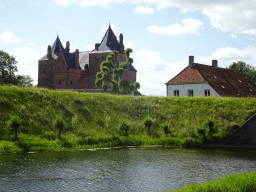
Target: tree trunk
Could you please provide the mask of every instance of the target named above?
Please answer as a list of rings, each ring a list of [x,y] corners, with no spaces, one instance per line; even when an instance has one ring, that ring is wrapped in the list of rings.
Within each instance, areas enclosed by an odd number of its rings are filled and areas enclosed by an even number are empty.
[[[17,128],[15,128],[15,140],[18,140],[17,133]]]
[[[59,129],[58,135],[58,139],[61,139],[61,129]]]

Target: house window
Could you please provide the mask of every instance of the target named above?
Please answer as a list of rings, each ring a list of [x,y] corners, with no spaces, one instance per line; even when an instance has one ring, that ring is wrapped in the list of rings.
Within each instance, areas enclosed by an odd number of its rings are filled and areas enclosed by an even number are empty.
[[[205,90],[205,96],[210,96],[210,90]]]
[[[174,90],[174,96],[179,96],[179,90]]]
[[[72,81],[69,83],[72,84]]]
[[[188,90],[188,96],[194,97],[193,96],[193,90]]]
[[[61,84],[61,80],[59,80],[58,84]]]

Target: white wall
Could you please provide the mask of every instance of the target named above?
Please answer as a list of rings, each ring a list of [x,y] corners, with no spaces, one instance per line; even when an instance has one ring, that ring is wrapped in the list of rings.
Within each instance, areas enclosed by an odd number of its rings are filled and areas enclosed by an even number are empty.
[[[167,85],[167,96],[174,96],[174,90],[179,90],[179,97],[188,96],[188,90],[190,90],[192,89],[194,93],[194,97],[197,96],[204,96],[204,90],[206,89],[210,90],[210,96],[215,96],[220,97],[220,95],[207,83],[203,83],[199,84],[181,84],[171,85]]]

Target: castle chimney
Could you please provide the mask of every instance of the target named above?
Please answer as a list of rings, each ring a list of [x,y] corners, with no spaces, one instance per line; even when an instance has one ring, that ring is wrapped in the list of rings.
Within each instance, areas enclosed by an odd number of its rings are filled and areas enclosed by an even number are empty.
[[[47,59],[49,59],[51,56],[51,51],[52,53],[51,48],[51,47],[52,46],[48,45],[47,55]]]
[[[194,56],[189,56],[189,65],[191,68],[194,63]]]
[[[236,65],[234,63],[232,66],[232,70],[235,71],[236,71]]]
[[[80,50],[76,49],[75,54],[75,62],[76,68],[80,68],[79,63],[79,51]]]
[[[68,40],[66,43],[66,46],[65,51],[69,53],[70,49],[70,44]]]
[[[214,67],[218,67],[217,64],[218,61],[216,60],[212,60],[212,66]]]
[[[119,45],[121,54],[122,53],[124,52],[123,47],[123,35],[121,32],[119,38]]]

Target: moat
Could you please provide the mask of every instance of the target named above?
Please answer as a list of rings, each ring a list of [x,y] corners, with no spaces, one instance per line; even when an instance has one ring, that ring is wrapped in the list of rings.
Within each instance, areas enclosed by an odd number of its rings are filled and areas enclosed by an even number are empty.
[[[171,148],[115,148],[113,149],[104,149],[64,152],[50,152],[36,153],[0,155],[0,182],[1,190],[6,191],[152,191],[173,190],[181,187],[187,184],[202,182],[219,178],[229,173],[251,172],[256,171],[256,149],[193,149]]]

